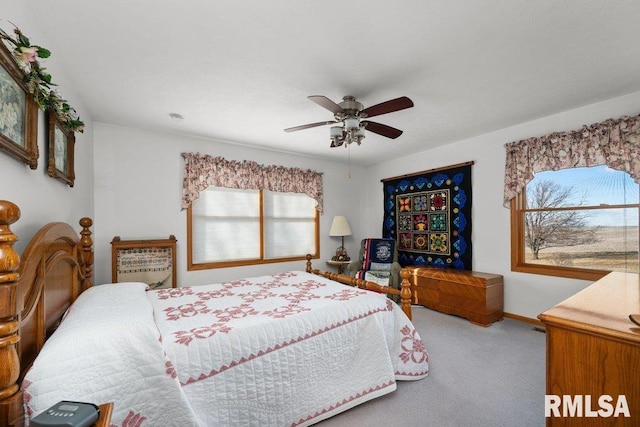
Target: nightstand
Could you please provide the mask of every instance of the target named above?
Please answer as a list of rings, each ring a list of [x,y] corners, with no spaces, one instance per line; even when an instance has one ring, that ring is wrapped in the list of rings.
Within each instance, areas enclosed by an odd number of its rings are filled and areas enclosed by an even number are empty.
[[[328,260],[327,259],[326,264],[335,267],[337,267],[337,270],[338,274],[343,274],[343,272],[344,268],[352,261],[340,261]]]
[[[94,425],[94,427],[109,427],[111,422],[111,418],[113,407],[113,403],[107,403],[99,405],[100,415],[98,419]]]

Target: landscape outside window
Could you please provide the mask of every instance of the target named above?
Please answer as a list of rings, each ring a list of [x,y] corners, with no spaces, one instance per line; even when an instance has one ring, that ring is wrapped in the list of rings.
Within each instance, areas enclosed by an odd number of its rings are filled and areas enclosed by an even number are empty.
[[[524,225],[519,231],[525,234],[520,241],[524,246],[524,263],[531,265],[639,273],[639,224],[640,188],[627,173],[614,170],[606,166],[538,172],[526,188],[526,208],[522,210]]]

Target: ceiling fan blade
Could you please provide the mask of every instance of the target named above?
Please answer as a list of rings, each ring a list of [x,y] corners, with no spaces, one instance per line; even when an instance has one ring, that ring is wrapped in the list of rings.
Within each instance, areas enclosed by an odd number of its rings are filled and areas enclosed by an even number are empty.
[[[313,95],[307,97],[315,103],[325,108],[335,114],[340,113],[344,113],[344,110],[337,104],[331,100],[324,96],[320,95]]]
[[[363,117],[371,117],[397,111],[404,109],[413,107],[414,105],[412,101],[408,97],[404,96],[391,100],[366,108],[360,112],[361,116],[367,115]]]
[[[387,125],[382,124],[365,120],[360,123],[365,125],[365,129],[367,130],[392,139],[395,139],[401,135],[403,131],[392,127]]]
[[[336,121],[322,121],[324,122],[319,122],[303,125],[293,127],[285,129],[284,131],[287,132],[291,132],[310,128],[320,126],[332,124],[337,123]]]
[[[336,141],[332,141],[330,145],[330,148],[339,147],[343,145],[344,143],[344,139],[340,139]]]

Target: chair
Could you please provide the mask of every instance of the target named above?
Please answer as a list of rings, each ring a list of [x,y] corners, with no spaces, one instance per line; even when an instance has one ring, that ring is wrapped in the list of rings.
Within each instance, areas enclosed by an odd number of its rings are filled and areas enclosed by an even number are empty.
[[[348,274],[353,277],[370,281],[383,286],[390,286],[396,289],[400,289],[400,271],[402,267],[398,262],[398,255],[397,246],[395,240],[388,238],[367,238],[362,240],[358,259],[351,262],[347,267]]]

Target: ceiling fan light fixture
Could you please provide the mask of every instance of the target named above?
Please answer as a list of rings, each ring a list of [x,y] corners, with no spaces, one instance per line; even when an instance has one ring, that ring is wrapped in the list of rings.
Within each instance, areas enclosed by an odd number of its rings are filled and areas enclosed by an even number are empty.
[[[285,132],[291,132],[329,124],[341,124],[337,126],[331,126],[330,131],[331,148],[343,145],[347,147],[355,141],[359,146],[365,137],[365,129],[376,134],[393,139],[397,138],[402,134],[401,130],[379,123],[364,119],[409,108],[414,106],[413,102],[405,96],[380,103],[366,108],[351,95],[343,97],[343,101],[337,104],[325,96],[319,95],[308,96],[311,101],[332,112],[335,120],[331,121],[317,122],[285,129]]]
[[[342,145],[344,141],[343,134],[343,130],[342,126],[331,126],[330,131],[331,147],[336,147]]]
[[[348,118],[344,120],[345,127],[347,131],[349,131],[354,130],[359,128],[359,120],[356,118]]]
[[[331,138],[338,137],[342,137],[343,132],[343,128],[340,126],[332,126],[330,129],[330,136]]]
[[[352,142],[356,142],[359,146],[365,137],[365,130],[364,126],[360,126],[353,134],[351,138]]]

